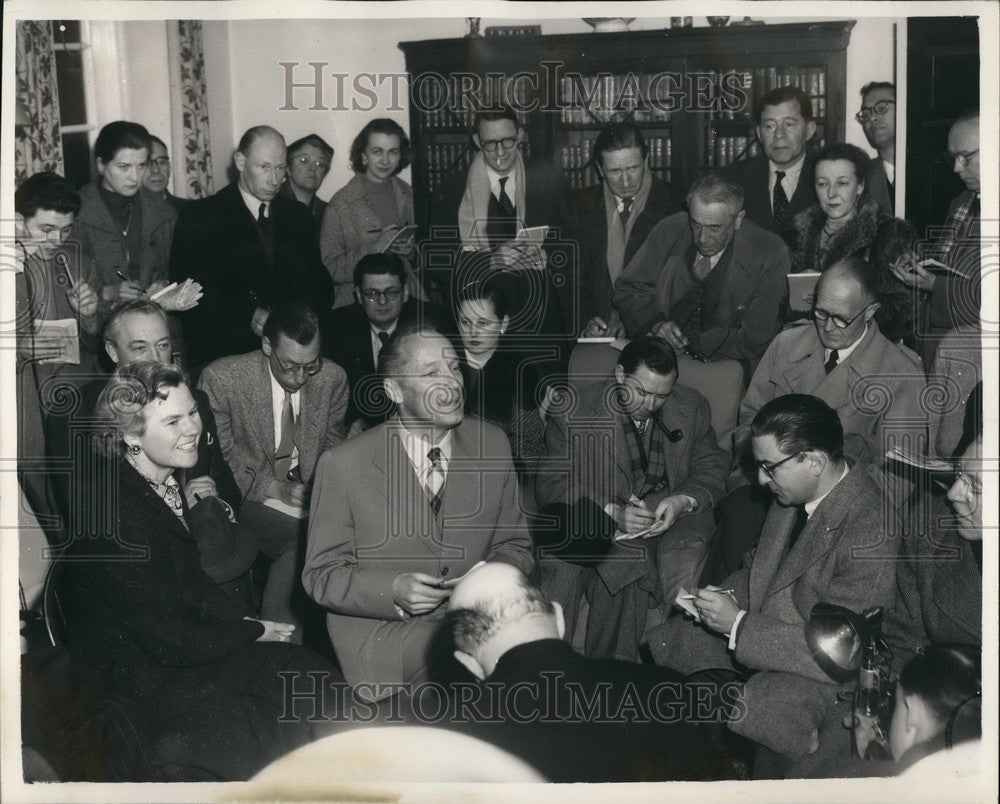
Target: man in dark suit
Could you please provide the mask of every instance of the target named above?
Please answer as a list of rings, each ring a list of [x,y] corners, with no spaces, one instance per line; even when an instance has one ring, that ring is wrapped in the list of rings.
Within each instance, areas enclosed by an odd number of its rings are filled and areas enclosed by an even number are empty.
[[[307,207],[278,194],[286,169],[285,143],[279,132],[267,126],[254,126],[243,135],[234,158],[239,179],[211,197],[190,203],[181,213],[171,249],[170,274],[175,282],[190,277],[201,283],[204,295],[198,307],[181,314],[191,367],[201,367],[219,357],[256,350],[269,310],[284,301],[304,301],[321,317],[331,307],[331,282],[320,258],[315,221]]]
[[[548,416],[544,460],[536,479],[536,495],[543,516],[554,514],[557,518],[556,546],[542,562],[542,588],[564,607],[572,636],[584,598],[589,602],[585,653],[588,657],[639,660],[639,646],[650,607],[665,600],[667,611],[679,589],[697,583],[715,526],[710,509],[723,494],[728,455],[717,446],[707,402],[696,392],[678,385],[677,355],[661,338],[641,337],[630,342],[621,353],[612,379],[581,390],[572,411]]]
[[[802,89],[792,86],[774,88],[759,101],[756,112],[756,135],[763,153],[730,165],[719,172],[741,185],[744,191],[746,215],[750,221],[780,236],[791,244],[790,220],[815,201],[814,174],[815,158],[806,147],[816,132],[811,100]]]
[[[179,215],[184,206],[190,203],[190,198],[174,196],[170,191],[171,163],[167,146],[160,138],[154,135],[150,135],[151,147],[148,163],[148,168],[142,180],[143,186],[150,192],[166,200]]]
[[[625,333],[613,305],[613,284],[648,235],[653,226],[667,216],[682,211],[683,201],[668,184],[653,176],[647,165],[648,148],[640,130],[630,123],[612,123],[602,130],[593,144],[591,161],[602,180],[599,184],[579,191],[568,197],[564,213],[567,238],[576,244],[576,267],[574,300],[579,313],[574,319],[585,323],[584,335],[619,337]]]
[[[875,606],[890,607],[895,595],[895,563],[899,534],[874,482],[862,467],[850,467],[843,455],[843,431],[836,412],[816,397],[794,393],[774,400],[760,409],[750,431],[759,480],[768,486],[775,498],[758,543],[741,568],[718,586],[691,590],[699,624],[673,618],[650,634],[649,647],[657,662],[687,674],[716,670],[715,678],[745,680],[745,711],[740,719],[728,722],[729,728],[787,758],[799,758],[815,751],[819,744],[819,727],[836,697],[836,686],[814,660],[804,633],[813,606],[821,600],[859,612]]]
[[[436,272],[450,310],[459,289],[489,271],[503,271],[505,291],[512,303],[512,331],[553,336],[573,334],[578,330],[566,317],[565,303],[570,283],[571,263],[563,247],[514,242],[519,229],[542,226],[550,227],[550,237],[560,238],[561,206],[566,192],[564,174],[548,162],[524,160],[520,151],[525,135],[515,111],[507,106],[478,112],[472,138],[478,150],[469,167],[453,175],[440,186],[431,205],[429,241],[423,249],[448,253],[427,261],[430,266],[443,262],[447,268]]]
[[[444,336],[409,326],[398,329],[381,351],[379,362],[387,394],[398,410],[387,423],[371,428],[321,456],[314,485],[303,583],[310,597],[326,609],[329,634],[346,678],[360,697],[375,700],[401,692],[400,684],[417,684],[437,676],[444,602],[451,593],[449,579],[461,576],[480,560],[507,562],[528,573],[533,567],[532,545],[517,497],[517,482],[506,437],[496,426],[464,417],[462,380],[454,348]]]
[[[219,359],[205,368],[198,383],[208,396],[217,423],[220,444],[244,495],[240,519],[261,534],[261,549],[273,559],[261,606],[264,617],[280,622],[301,623],[300,587],[298,582],[310,491],[318,456],[344,439],[348,391],[344,370],[321,356],[318,318],[305,304],[295,302],[278,305],[267,318],[258,351]]]
[[[462,690],[460,696],[477,704],[470,711],[453,710],[466,725],[454,726],[505,749],[535,766],[553,783],[683,780],[717,780],[724,775],[704,728],[689,722],[693,711],[687,704],[686,688],[677,675],[663,668],[607,659],[585,659],[561,639],[566,631],[561,607],[528,582],[524,574],[510,565],[490,562],[472,571],[458,583],[448,605],[448,619],[457,658],[486,687]],[[698,713],[704,721],[717,719],[717,712]]]
[[[346,421],[353,434],[385,419],[391,406],[384,394],[376,374],[378,355],[401,321],[417,321],[422,314],[436,326],[443,326],[438,308],[427,305],[418,308],[418,301],[409,297],[406,266],[400,255],[389,252],[365,255],[354,268],[354,304],[332,310],[323,333],[323,354],[346,370],[351,394]]]
[[[861,89],[862,105],[855,117],[861,125],[869,143],[878,153],[870,160],[865,189],[869,197],[875,200],[886,215],[893,216],[895,207],[895,150],[896,128],[895,122],[896,104],[896,90],[894,84],[887,82],[870,82]]]
[[[615,284],[614,303],[630,336],[650,333],[664,338],[674,349],[707,359],[718,356],[741,361],[746,378],[780,327],[779,310],[787,295],[787,277],[790,267],[789,251],[780,238],[745,219],[742,188],[730,180],[710,174],[693,182],[687,197],[688,212],[667,217],[658,223]]]

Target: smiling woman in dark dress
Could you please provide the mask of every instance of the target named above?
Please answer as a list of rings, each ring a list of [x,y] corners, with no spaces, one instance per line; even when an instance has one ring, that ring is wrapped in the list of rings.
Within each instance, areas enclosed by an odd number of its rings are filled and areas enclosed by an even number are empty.
[[[123,696],[137,702],[155,752],[156,780],[193,781],[246,779],[274,758],[312,739],[311,726],[303,719],[279,723],[285,701],[281,671],[325,673],[329,684],[343,679],[326,660],[299,646],[287,644],[291,626],[251,618],[202,571],[183,492],[173,472],[195,465],[202,423],[183,373],[174,366],[142,360],[118,369],[99,399],[96,415],[107,425],[101,444],[107,454],[89,489],[87,521],[93,523],[93,539],[76,539],[66,552],[62,590],[71,654],[80,670],[95,673],[103,693]]]

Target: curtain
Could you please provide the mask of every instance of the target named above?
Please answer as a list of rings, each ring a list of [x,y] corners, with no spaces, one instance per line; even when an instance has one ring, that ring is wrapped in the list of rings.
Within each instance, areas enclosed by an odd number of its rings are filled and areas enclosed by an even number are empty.
[[[174,183],[180,196],[188,198],[205,198],[214,192],[213,173],[201,21],[180,20],[168,22],[168,48],[170,67],[171,104]]]
[[[20,104],[27,119],[23,134],[15,137],[15,177],[17,185],[36,173],[48,170],[63,174],[63,157],[60,133],[60,113],[51,21],[18,21],[16,31],[16,79],[15,88],[16,102]]]

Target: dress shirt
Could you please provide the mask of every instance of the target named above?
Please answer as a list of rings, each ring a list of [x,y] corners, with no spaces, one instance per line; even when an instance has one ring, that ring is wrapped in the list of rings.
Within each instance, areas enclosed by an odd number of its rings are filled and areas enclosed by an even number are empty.
[[[375,365],[377,366],[380,352],[382,348],[382,342],[379,336],[379,332],[384,332],[391,337],[398,325],[398,318],[388,329],[381,330],[370,324],[370,332],[371,346]]]
[[[487,172],[490,184],[491,193],[499,201],[500,189],[500,178],[507,178],[504,189],[511,202],[512,206],[516,209],[516,176],[514,170],[504,176],[498,173],[491,168],[487,167]]]
[[[446,482],[452,447],[452,434],[450,430],[445,434],[437,444],[433,444],[424,438],[409,431],[404,425],[400,424],[400,437],[407,455],[422,486],[426,489],[428,479],[433,467],[428,455],[429,450],[435,446],[441,449],[440,466],[444,479],[441,486],[443,489]]]
[[[245,191],[242,185],[238,184],[239,191],[248,210],[249,210],[254,221],[258,219],[260,207],[262,203],[265,205],[265,217],[270,219],[270,202],[262,200]]]
[[[269,374],[271,385],[272,412],[274,428],[274,449],[277,450],[281,442],[281,421],[285,395],[285,389],[279,384],[269,367]],[[299,422],[300,400],[300,391],[291,394],[292,411],[296,422]],[[290,469],[294,469],[298,464],[298,451],[296,445],[293,449]]]
[[[842,364],[857,347],[867,334],[868,330],[868,325],[866,324],[865,329],[856,341],[849,345],[838,350],[838,358],[837,365]],[[828,361],[832,350],[824,348],[824,364]]]
[[[889,162],[881,159],[882,166],[888,181],[890,184],[894,184],[895,174],[895,168],[894,163]]]
[[[768,194],[773,212],[773,198],[775,185],[777,180],[776,173],[779,169],[786,174],[782,180],[782,187],[784,188],[786,197],[791,201],[799,182],[805,158],[805,153],[804,151],[796,164],[791,166],[777,167],[772,161],[768,160],[769,170],[769,175]]]

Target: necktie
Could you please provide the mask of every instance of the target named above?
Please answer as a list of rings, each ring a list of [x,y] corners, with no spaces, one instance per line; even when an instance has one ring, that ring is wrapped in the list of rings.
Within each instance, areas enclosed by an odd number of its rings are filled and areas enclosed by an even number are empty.
[[[388,333],[384,331],[380,331],[377,333],[377,337],[380,343],[383,348],[387,343],[389,339]]]
[[[693,267],[693,275],[698,282],[703,282],[712,270],[711,258],[701,255],[696,260]]]
[[[427,475],[426,484],[426,489],[430,502],[431,507],[435,515],[439,514],[442,503],[444,479],[444,470],[441,460],[442,455],[440,447],[432,447],[428,453],[428,458],[431,462],[431,467]]]
[[[799,507],[794,524],[789,536],[789,549],[790,551],[801,534],[808,520],[808,516],[804,507]]]
[[[633,422],[637,433],[640,438],[643,437],[647,427],[648,422],[646,420],[640,421],[637,420]]]
[[[832,349],[829,357],[824,365],[825,372],[828,374],[838,365],[839,357],[839,353],[837,349]]]
[[[281,418],[281,438],[275,454],[274,476],[277,481],[282,482],[286,481],[292,466],[292,459],[295,446],[296,428],[292,405],[291,393],[285,390]]]
[[[497,199],[503,213],[505,217],[512,218],[515,214],[515,209],[513,204],[505,189],[509,177],[503,177],[499,179],[499,186],[500,190]]]
[[[257,223],[260,227],[265,228],[267,220],[266,214],[266,209],[267,205],[261,202],[257,218]]]
[[[789,201],[782,184],[782,181],[786,174],[784,171],[776,171],[775,175],[776,179],[773,192],[772,206],[775,229],[779,231],[783,229],[785,224],[789,205]]]
[[[622,198],[622,208],[619,213],[619,214],[623,227],[627,227],[628,220],[630,216],[631,209],[634,199],[630,198]]]

